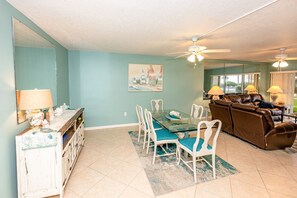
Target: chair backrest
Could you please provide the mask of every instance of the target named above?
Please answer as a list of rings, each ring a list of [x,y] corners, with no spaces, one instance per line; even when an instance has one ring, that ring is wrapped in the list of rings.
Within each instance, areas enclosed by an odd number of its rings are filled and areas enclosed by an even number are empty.
[[[221,130],[222,122],[219,120],[214,120],[210,121],[200,121],[197,127],[197,135],[196,140],[193,146],[193,151],[197,151],[196,150],[199,144],[201,136],[201,129],[205,129],[201,127],[203,127],[204,124],[206,127],[206,128],[204,132],[204,141],[202,145],[201,144],[201,148],[198,152],[203,155],[206,154],[210,154],[216,151],[216,144],[219,133]],[[216,124],[217,126],[214,136],[213,133],[213,128]],[[210,150],[208,147],[209,144],[212,148]]]
[[[191,117],[200,119],[201,120],[203,113],[203,106],[195,105],[197,104],[192,104],[191,111],[190,116],[191,114]]]
[[[138,119],[138,123],[140,126],[141,123],[139,109],[140,105],[137,104],[136,107],[136,114]]]
[[[148,125],[147,127],[143,112],[143,108],[139,105],[136,106],[137,115],[139,120],[139,124],[142,130],[148,130]]]
[[[152,99],[151,102],[151,109],[152,111],[156,111],[163,110],[163,100],[161,99]]]
[[[153,124],[153,121],[151,112],[146,109],[145,108],[144,113],[146,122],[148,125],[148,129],[152,140],[155,141],[157,140],[157,138]]]

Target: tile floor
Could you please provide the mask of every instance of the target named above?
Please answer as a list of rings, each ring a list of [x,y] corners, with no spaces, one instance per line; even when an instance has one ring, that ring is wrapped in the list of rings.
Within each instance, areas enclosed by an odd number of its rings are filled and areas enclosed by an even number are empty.
[[[65,193],[65,198],[81,198],[79,197],[96,198],[146,198],[155,197],[149,183],[127,131],[132,130],[136,130],[136,127],[127,127],[125,128],[120,128],[86,131],[86,141],[66,188]],[[247,197],[264,198],[282,198],[297,197],[297,154],[288,154],[283,151],[264,151],[245,142],[229,135],[225,133],[220,133],[217,149],[217,154],[224,159],[236,167],[241,173],[220,179],[192,186],[184,189],[160,196],[158,198],[205,198],[226,197],[243,198]]]

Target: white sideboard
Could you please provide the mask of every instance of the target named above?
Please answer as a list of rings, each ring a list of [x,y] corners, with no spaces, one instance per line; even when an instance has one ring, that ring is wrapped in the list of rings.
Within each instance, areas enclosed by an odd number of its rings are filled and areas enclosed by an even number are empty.
[[[65,186],[74,167],[76,161],[84,143],[84,108],[74,110],[67,110],[60,116],[55,118],[50,124],[50,130],[44,132],[40,129],[36,128],[26,130],[16,136],[17,175],[18,183],[18,198],[41,197],[45,197],[59,194],[62,198]]]

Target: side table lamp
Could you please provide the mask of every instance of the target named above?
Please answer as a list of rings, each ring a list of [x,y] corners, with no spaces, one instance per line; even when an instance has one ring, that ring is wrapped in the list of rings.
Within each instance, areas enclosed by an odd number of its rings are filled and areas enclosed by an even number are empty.
[[[208,94],[213,95],[212,98],[214,100],[219,100],[219,95],[224,95],[224,93],[222,89],[218,86],[214,86],[209,90]]]
[[[51,91],[48,89],[36,89],[32,90],[20,90],[20,99],[18,109],[21,110],[26,110],[26,117],[29,119],[31,127],[36,127],[41,126],[44,119],[44,115],[42,111],[39,110],[43,109],[47,109],[53,106]]]
[[[258,92],[258,91],[254,85],[251,84],[249,85],[243,90],[247,91],[248,94],[257,94]]]
[[[266,91],[270,93],[270,96],[273,103],[276,103],[276,101],[278,97],[278,93],[283,93],[282,89],[278,86],[272,86]]]

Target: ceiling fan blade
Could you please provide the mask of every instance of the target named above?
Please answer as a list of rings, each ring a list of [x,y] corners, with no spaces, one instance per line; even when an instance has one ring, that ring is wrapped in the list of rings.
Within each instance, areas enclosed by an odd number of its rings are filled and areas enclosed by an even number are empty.
[[[165,53],[168,55],[172,54],[176,54],[189,53],[184,51],[182,52],[175,52]]]
[[[203,50],[202,53],[220,53],[231,52],[231,50],[229,49],[206,49],[208,50]]]
[[[185,56],[192,54],[190,53],[187,53],[174,57],[175,59]]]
[[[290,58],[286,58],[285,60],[297,60],[297,57],[288,57]]]

